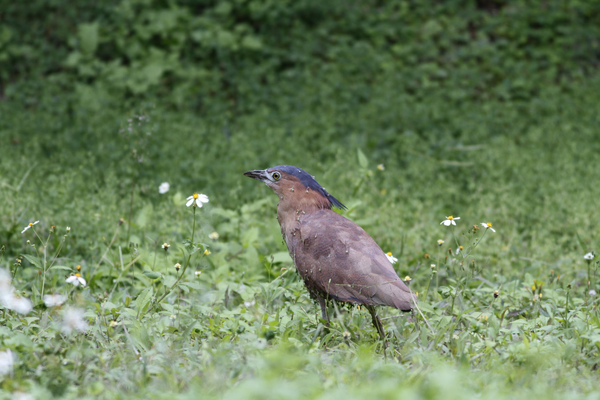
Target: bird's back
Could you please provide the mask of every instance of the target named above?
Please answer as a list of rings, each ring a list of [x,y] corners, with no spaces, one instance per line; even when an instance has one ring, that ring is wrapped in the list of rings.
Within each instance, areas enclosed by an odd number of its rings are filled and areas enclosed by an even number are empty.
[[[321,209],[301,216],[293,230],[283,233],[291,255],[298,270],[310,291],[315,294],[341,301],[369,305],[385,305],[408,311],[412,309],[414,296],[398,276],[384,253],[374,240],[358,225],[329,209]]]

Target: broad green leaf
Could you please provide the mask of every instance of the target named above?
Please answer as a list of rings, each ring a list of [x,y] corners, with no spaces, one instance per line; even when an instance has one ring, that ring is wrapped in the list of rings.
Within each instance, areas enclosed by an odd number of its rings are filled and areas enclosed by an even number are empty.
[[[365,169],[368,168],[368,160],[364,153],[359,149],[357,149],[358,159],[359,164],[361,168]]]
[[[42,269],[42,261],[38,257],[26,254],[22,256],[34,266],[39,269]]]
[[[84,23],[79,25],[78,30],[78,38],[80,42],[80,46],[83,53],[87,55],[92,55],[96,50],[98,45],[99,39],[99,27],[98,23]]]
[[[163,275],[159,273],[159,272],[147,270],[143,271],[143,273],[144,275],[151,279],[157,279],[161,277]]]
[[[150,302],[152,300],[153,292],[153,287],[148,287],[141,292],[136,299],[136,308],[138,312],[143,311]]]

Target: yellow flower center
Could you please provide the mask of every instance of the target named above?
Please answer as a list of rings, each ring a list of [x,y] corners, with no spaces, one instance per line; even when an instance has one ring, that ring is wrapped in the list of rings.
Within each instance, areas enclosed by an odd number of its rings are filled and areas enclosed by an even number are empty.
[[[392,257],[392,252],[388,252],[387,255],[391,257]]]
[[[196,199],[198,199],[199,196],[196,192],[194,195],[193,193],[193,198]]]
[[[29,223],[29,227],[32,227],[33,225],[33,223]]]
[[[81,275],[79,272],[74,275],[77,277],[81,277]]]
[[[211,253],[208,249],[204,251],[204,255],[210,255]]]
[[[463,246],[459,246],[459,250],[463,251],[461,250],[463,250]]]
[[[76,268],[79,272],[81,270],[81,266],[79,265],[77,265]]]
[[[449,220],[453,220],[453,216],[449,216],[448,219]]]
[[[492,227],[492,223],[489,222],[485,224],[489,227]]]
[[[406,275],[408,276],[405,276],[404,281],[410,281],[411,280],[410,276]]]

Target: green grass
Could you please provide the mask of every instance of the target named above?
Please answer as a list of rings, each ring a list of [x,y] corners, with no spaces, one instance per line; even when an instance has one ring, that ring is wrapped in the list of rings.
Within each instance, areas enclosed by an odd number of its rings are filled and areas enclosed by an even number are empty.
[[[82,95],[41,101],[37,108],[24,109],[15,103],[0,103],[0,135],[5,151],[0,163],[0,267],[11,271],[17,292],[32,301],[35,308],[25,316],[6,309],[0,310],[0,351],[9,349],[18,357],[11,372],[1,377],[2,398],[26,391],[38,398],[344,398],[560,398],[597,398],[600,334],[599,297],[587,294],[592,288],[598,292],[597,259],[588,266],[582,255],[599,247],[600,170],[597,165],[600,148],[598,91],[600,82],[596,79],[565,94],[548,88],[531,102],[452,102],[440,93],[419,99],[397,94],[389,85],[375,85],[365,100],[343,90],[328,93],[316,84],[280,98],[276,106],[253,104],[251,113],[237,114],[222,103],[202,114],[162,107],[159,100],[128,108]],[[326,330],[286,254],[275,217],[276,197],[267,187],[242,176],[242,172],[284,163],[302,166],[348,207],[346,215],[365,228],[385,250],[400,258],[396,268],[401,277],[409,275],[431,330],[420,316],[381,308],[390,345],[385,355],[366,310],[344,309]],[[62,316],[70,306],[85,310],[86,333],[62,332]],[[197,191],[207,194],[211,201],[195,213],[184,206],[186,197]],[[40,297],[43,292],[69,295],[64,306],[46,309]],[[88,286],[75,288],[65,282],[79,264]],[[497,232],[473,231],[473,225],[490,221]],[[439,225],[449,215],[461,217],[455,229]],[[171,191],[159,196],[157,188],[163,180],[171,183]],[[458,242],[467,250],[462,256],[447,254]],[[174,266],[178,261],[186,268],[180,283]],[[22,235],[23,227],[39,218],[40,223]],[[163,241],[172,245],[167,253],[161,248]],[[218,240],[209,239],[210,232],[219,232]]]

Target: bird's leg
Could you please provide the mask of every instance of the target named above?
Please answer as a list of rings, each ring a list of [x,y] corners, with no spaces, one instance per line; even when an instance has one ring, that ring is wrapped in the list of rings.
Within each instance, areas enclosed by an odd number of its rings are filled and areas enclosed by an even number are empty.
[[[370,305],[366,305],[367,310],[368,310],[372,317],[372,321],[380,336],[387,348],[387,344],[383,327],[383,325],[380,319],[377,314],[374,306]]]
[[[326,325],[329,326],[329,320],[327,310],[327,306],[326,302],[324,298],[320,296],[318,296],[318,300],[320,305],[322,314],[322,318],[326,321]]]

